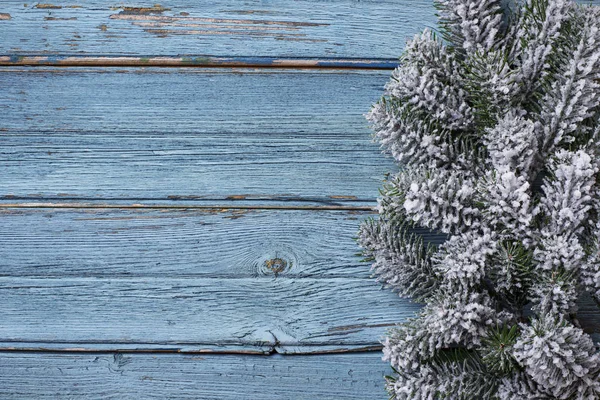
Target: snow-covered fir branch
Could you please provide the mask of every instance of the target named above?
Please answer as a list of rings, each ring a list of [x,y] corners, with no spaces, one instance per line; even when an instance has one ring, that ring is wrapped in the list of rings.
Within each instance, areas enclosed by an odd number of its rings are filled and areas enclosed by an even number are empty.
[[[384,341],[384,358],[395,368],[386,385],[392,399],[490,399],[501,400],[546,399],[600,400],[600,351],[577,320],[577,301],[586,292],[600,299],[600,10],[565,0],[526,0],[510,2],[491,0],[436,0],[439,17],[439,32],[427,30],[411,39],[382,97],[367,115],[377,143],[400,164],[400,172],[386,181],[379,200],[379,219],[365,222],[359,232],[359,241],[378,281],[400,295],[425,303],[418,316],[391,329]],[[448,235],[443,245],[430,245],[417,228],[433,230]]]

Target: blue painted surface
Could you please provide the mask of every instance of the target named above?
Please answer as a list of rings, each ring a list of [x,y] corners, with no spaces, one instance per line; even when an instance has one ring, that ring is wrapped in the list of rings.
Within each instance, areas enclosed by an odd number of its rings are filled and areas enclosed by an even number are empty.
[[[101,0],[36,3],[8,0],[0,3],[0,282],[2,297],[0,333],[0,399],[30,398],[384,399],[383,376],[391,371],[381,359],[379,340],[387,328],[417,312],[419,306],[398,298],[369,278],[368,264],[360,263],[353,238],[360,222],[369,217],[383,174],[395,166],[379,154],[362,115],[379,96],[406,38],[435,21],[431,0],[394,1],[309,0],[193,2],[188,0],[110,5]],[[588,297],[581,302],[580,319],[590,332],[600,332],[598,308]],[[428,239],[438,243],[444,238],[432,234]]]
[[[390,368],[382,362],[378,353],[329,355],[325,356],[268,356],[155,354],[107,353],[90,354],[66,353],[19,353],[0,353],[0,373],[10,385],[0,385],[0,397],[29,399],[48,398],[89,399],[165,399],[178,398],[212,400],[238,400],[242,399],[283,400],[312,399],[325,400],[349,399],[358,400],[374,400],[387,398],[382,384],[383,376],[390,373]]]
[[[152,1],[107,2],[103,0],[55,0],[44,3],[3,0],[0,4],[0,13],[10,14],[10,19],[0,20],[0,54],[7,54],[134,55],[194,56],[200,54],[224,57],[265,57],[376,58],[396,59],[404,46],[405,38],[413,35],[423,27],[435,24],[434,10],[430,0],[336,0],[332,1],[316,0],[241,1],[231,0],[196,1],[192,0],[163,0],[157,8]]]
[[[0,109],[9,110],[0,121],[3,143],[0,188],[0,197],[6,200],[129,199],[131,203],[146,200],[240,199],[256,196],[284,199],[318,199],[323,203],[357,201],[371,205],[385,173],[395,168],[390,159],[380,156],[378,145],[372,142],[363,114],[378,97],[390,71],[352,71],[339,72],[276,70],[245,71],[180,69],[66,69],[55,68],[32,71],[21,67],[18,71],[0,73],[0,86],[6,89],[0,99]]]

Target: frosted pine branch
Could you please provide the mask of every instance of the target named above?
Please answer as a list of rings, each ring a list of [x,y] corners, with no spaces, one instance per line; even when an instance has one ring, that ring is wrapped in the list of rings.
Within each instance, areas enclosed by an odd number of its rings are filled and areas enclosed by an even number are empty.
[[[521,337],[514,347],[514,356],[525,368],[525,372],[538,386],[539,391],[557,399],[575,398],[591,400],[600,398],[600,356],[590,337],[580,329],[573,326],[560,318],[542,317],[533,321],[531,325],[523,325]]]
[[[432,269],[431,260],[432,247],[426,245],[421,238],[407,233],[408,224],[403,221],[386,221],[382,219],[378,221],[369,221],[362,226],[359,235],[359,239],[366,251],[365,255],[373,258],[372,270],[378,281],[405,297],[412,297],[418,300],[428,297],[435,289],[437,285],[437,279]],[[389,266],[394,266],[390,270]]]
[[[386,385],[393,399],[547,399],[600,400],[600,353],[589,335],[582,330],[577,319],[577,302],[585,290],[600,299],[600,58],[600,11],[565,0],[525,0],[503,9],[499,0],[440,0],[435,3],[439,11],[441,38],[427,29],[410,41],[382,97],[367,116],[377,142],[400,164],[400,172],[386,182],[379,201],[379,220],[364,223],[358,238],[372,264],[372,271],[383,285],[401,294],[426,303],[416,318],[394,327],[384,341],[384,358],[396,369]],[[444,244],[432,247],[414,232],[417,226],[448,235]]]

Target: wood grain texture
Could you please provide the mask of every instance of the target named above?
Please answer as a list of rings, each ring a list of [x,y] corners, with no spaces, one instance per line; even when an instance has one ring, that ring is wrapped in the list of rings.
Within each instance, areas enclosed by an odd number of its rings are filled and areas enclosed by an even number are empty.
[[[368,278],[370,265],[361,262],[356,254],[359,249],[354,239],[361,221],[376,215],[370,212],[219,209],[200,210],[138,209],[0,209],[0,242],[0,277],[152,277],[275,278]],[[419,230],[429,243],[442,243],[444,236]],[[272,265],[269,269],[267,261],[281,258],[285,265],[277,271]]]
[[[0,135],[2,142],[0,149],[0,197],[6,200],[17,198],[132,199],[222,199],[233,196],[311,197],[323,200],[374,199],[385,173],[396,169],[390,158],[381,157],[379,147],[371,142],[369,129],[363,115],[378,98],[390,72],[370,72],[322,73],[273,71],[269,73],[252,71],[135,69],[120,71],[99,69],[71,70],[58,69],[34,70],[17,69],[0,73],[0,86],[6,89],[0,99]]]
[[[66,132],[88,134],[151,134],[165,136],[177,133],[191,135],[204,133],[257,135],[264,134],[327,138],[363,138],[371,133],[363,116],[383,92],[383,87],[391,75],[391,71],[305,71],[245,69],[127,68],[116,69],[96,68],[1,68],[0,80],[3,90],[0,106],[4,111],[0,127],[2,134],[37,131],[57,133]]]
[[[250,399],[273,400],[336,400],[340,399],[377,400],[387,398],[382,382],[383,376],[392,372],[387,364],[382,362],[380,352],[360,354],[347,354],[320,356],[264,356],[149,354],[68,354],[0,353],[0,396],[4,399],[42,399],[53,398],[86,399],[175,399],[229,400]]]
[[[287,264],[277,275],[282,278],[342,278],[368,278],[370,268],[355,255],[359,249],[353,238],[357,232],[360,221],[375,214],[364,212],[340,211],[242,210],[210,210],[48,209],[1,209],[0,214],[0,276],[9,277],[160,277],[275,278],[275,271],[267,269],[265,262],[279,257]]]
[[[388,327],[412,315],[419,307],[380,287],[369,277],[368,265],[359,262],[353,237],[359,222],[370,214],[333,211],[220,211],[3,209],[0,215],[0,289],[3,301],[0,339],[5,348],[104,349],[163,349],[195,351],[315,352],[373,348]]]
[[[371,399],[384,398],[382,374],[391,372],[375,350],[385,330],[417,312],[419,306],[400,299],[369,278],[368,265],[359,263],[352,237],[373,201],[384,173],[393,170],[393,163],[379,156],[362,115],[379,96],[390,72],[335,71],[331,68],[391,68],[404,46],[404,39],[434,21],[431,1],[282,0],[277,2],[237,1],[109,4],[100,0],[24,4],[10,0],[0,3],[0,113],[0,296],[0,398],[34,398]],[[588,333],[600,332],[598,309],[589,297],[581,300],[579,316]],[[273,67],[316,68],[329,71],[279,71]],[[366,353],[282,356],[278,354],[350,352]],[[156,70],[149,66],[181,66],[187,69]],[[221,352],[245,355],[174,354]],[[88,67],[84,68],[45,68],[49,65]]]
[[[242,351],[293,353],[331,351],[373,348],[387,329],[413,315],[420,307],[398,299],[392,292],[380,290],[372,279],[340,278],[186,278],[153,277],[135,278],[12,278],[0,278],[3,306],[0,342],[11,343],[10,348],[18,349],[25,343],[37,343],[40,349],[47,348],[46,343],[62,349],[94,349],[96,344],[107,345],[113,350],[121,349],[120,344],[138,349],[156,349],[157,345],[174,350],[205,352],[218,351],[225,345],[230,352],[235,347]]]
[[[29,53],[115,55],[140,55],[145,58],[157,55],[211,55],[231,57],[240,56],[378,58],[397,58],[404,46],[405,38],[434,23],[434,9],[430,1],[412,0],[399,2],[391,0],[372,0],[366,1],[344,0],[327,1],[317,0],[281,0],[276,2],[223,0],[204,2],[185,0],[165,0],[158,7],[149,2],[128,2],[125,6],[100,0],[59,0],[44,4],[9,0],[3,0],[0,6],[0,35],[0,54],[25,55]]]
[[[348,278],[179,278],[155,277],[131,278],[16,278],[0,278],[3,306],[0,339],[3,349],[55,350],[68,351],[103,350],[158,350],[176,352],[241,352],[294,354],[338,352],[375,349],[386,330],[415,315],[420,306],[399,299],[388,290],[379,290],[378,285],[370,279]],[[597,335],[600,331],[597,305],[583,303],[578,317],[586,332]]]

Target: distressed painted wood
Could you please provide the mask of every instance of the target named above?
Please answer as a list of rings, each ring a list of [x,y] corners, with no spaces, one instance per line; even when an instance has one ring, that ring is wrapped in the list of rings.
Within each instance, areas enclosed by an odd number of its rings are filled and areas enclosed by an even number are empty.
[[[4,209],[0,210],[0,277],[161,277],[252,278],[369,278],[369,267],[356,256],[359,249],[354,240],[360,221],[376,215],[371,212],[348,211],[215,209],[200,210],[192,209],[171,210],[167,209]],[[443,236],[420,230],[430,243],[441,243]],[[283,262],[269,264],[278,258]]]
[[[25,55],[29,53],[112,55],[136,55],[145,58],[156,55],[210,55],[231,57],[240,56],[373,58],[397,58],[404,46],[405,38],[413,35],[426,26],[432,26],[435,20],[432,1],[420,0],[397,1],[391,0],[373,0],[365,1],[343,0],[328,1],[312,0],[281,0],[276,2],[223,0],[206,2],[186,0],[166,0],[159,5],[149,2],[112,3],[101,0],[55,0],[50,3],[44,3],[3,0],[0,4],[0,54]]]
[[[382,157],[378,146],[371,142],[369,129],[363,115],[378,98],[390,72],[349,72],[341,73],[237,70],[129,69],[122,71],[63,69],[32,70],[18,69],[0,74],[0,87],[4,87],[4,95],[0,97],[0,136],[2,143],[0,150],[0,197],[6,200],[17,198],[142,199],[206,198],[219,199],[235,196],[300,196],[323,199],[374,199],[385,173],[395,169],[391,159]]]
[[[283,277],[251,278],[173,278],[164,277],[82,277],[30,278],[0,277],[0,290],[2,294],[2,324],[0,328],[0,341],[18,350],[23,343],[37,343],[37,348],[44,349],[47,343],[64,350],[74,348],[93,349],[96,344],[107,344],[114,350],[120,349],[120,344],[140,350],[147,344],[150,351],[158,346],[185,351],[218,351],[221,346],[236,347],[241,351],[259,351],[287,353],[328,351],[375,348],[386,329],[411,316],[418,310],[418,305],[399,300],[392,292],[381,290],[371,279],[351,278],[288,278]]]
[[[413,315],[418,307],[379,287],[369,276],[368,265],[359,262],[353,237],[359,222],[370,214],[343,211],[241,210],[184,210],[22,209],[2,209],[0,233],[0,286],[3,302],[0,342],[2,348],[33,349],[216,351],[303,353],[377,348],[378,340],[389,327]],[[580,317],[589,332],[600,332],[598,307],[589,299],[583,299]],[[442,237],[430,235],[430,240],[439,242]]]
[[[0,64],[43,65],[145,65],[237,65],[280,66],[282,62],[298,66],[347,66],[371,68],[393,65],[403,49],[405,40],[426,27],[435,28],[435,11],[431,0],[370,0],[366,1],[348,0],[323,1],[319,0],[281,0],[276,2],[223,0],[207,2],[196,2],[188,0],[171,0],[156,4],[141,2],[115,5],[104,1],[59,0],[52,3],[26,3],[14,0],[4,0],[0,6],[0,54],[8,57],[0,59]],[[598,0],[581,2],[600,5]],[[120,55],[128,58],[119,60]]]
[[[180,134],[165,137],[149,134],[129,135],[107,134],[4,134],[0,133],[4,145],[0,150],[0,174],[4,177],[0,182],[0,200],[10,200],[15,198],[36,199],[148,199],[161,200],[242,199],[261,196],[266,201],[268,197],[290,198],[298,197],[319,199],[323,202],[357,200],[372,203],[386,173],[396,169],[391,160],[381,156],[377,147],[369,142],[368,136],[362,139],[287,138],[275,135],[248,134],[216,135],[199,134],[191,136]]]
[[[190,351],[253,351],[308,352],[377,347],[379,339],[388,327],[412,315],[419,307],[379,288],[368,276],[368,265],[359,263],[352,237],[363,214],[335,211],[259,211],[231,210],[226,212],[147,210],[2,209],[0,232],[0,289],[3,301],[0,341],[10,348],[69,348],[148,349],[165,348]]]
[[[273,400],[336,400],[340,399],[377,400],[386,398],[382,377],[390,373],[389,365],[381,361],[380,352],[375,353],[316,356],[268,356],[201,355],[161,354],[76,354],[0,353],[0,397],[7,399],[43,399],[50,398],[89,399],[152,399],[183,398],[209,400],[229,400],[250,399]]]
[[[285,138],[296,137],[341,138],[368,138],[370,133],[363,115],[382,94],[383,87],[391,75],[390,71],[357,71],[353,70],[325,71],[242,69],[130,68],[115,69],[97,68],[35,68],[0,68],[0,84],[3,89],[0,104],[3,114],[0,127],[2,134],[37,131],[59,133],[161,135],[186,134],[190,136],[203,133],[224,134],[242,133],[246,135],[281,134]]]
[[[175,56],[153,56],[143,57],[121,56],[55,55],[33,55],[26,56],[13,54],[4,56],[0,55],[0,66],[49,66],[72,67],[184,67],[192,68],[203,67],[214,68],[218,67],[225,68],[279,68],[302,69],[345,69],[349,68],[356,69],[392,69],[398,66],[398,59],[373,59],[331,58],[303,58],[243,57],[230,57],[196,56],[189,57]]]
[[[179,277],[248,278],[327,278],[368,278],[370,268],[355,255],[359,250],[354,240],[360,221],[375,214],[355,211],[316,211],[221,209],[206,210],[90,209],[0,209],[0,276],[11,277]],[[285,265],[268,267],[268,260],[282,259]]]
[[[367,217],[383,174],[394,167],[368,140],[369,131],[362,115],[379,96],[390,71],[352,71],[393,67],[407,37],[434,21],[431,1],[282,0],[275,3],[260,1],[180,2],[111,4],[98,0],[27,4],[10,0],[0,3],[0,177],[0,291],[3,304],[0,314],[0,398],[143,398],[384,399],[382,375],[390,370],[380,359],[378,340],[386,329],[416,312],[419,306],[399,299],[369,278],[367,265],[359,263],[353,238],[360,221]],[[582,325],[599,339],[600,319],[596,303],[584,296],[579,313]],[[277,355],[320,352],[316,355]],[[152,66],[187,68],[157,69]]]

